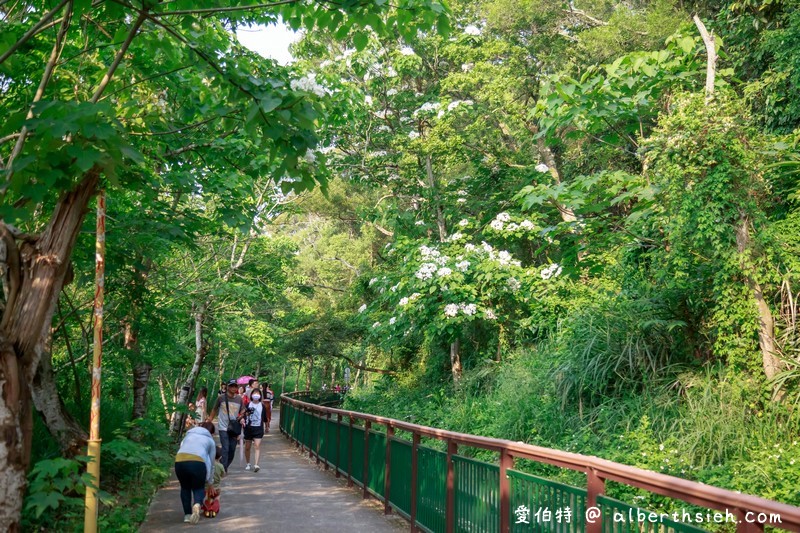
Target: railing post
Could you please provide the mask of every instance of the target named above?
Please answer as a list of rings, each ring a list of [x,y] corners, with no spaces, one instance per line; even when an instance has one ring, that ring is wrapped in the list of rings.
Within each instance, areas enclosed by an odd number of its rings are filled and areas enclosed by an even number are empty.
[[[457,454],[458,448],[456,443],[448,439],[447,442],[447,467],[446,490],[446,533],[453,533],[455,529],[455,474],[453,460],[453,456]]]
[[[353,454],[353,420],[352,415],[348,416],[349,421],[348,444],[348,456],[347,479],[347,484],[349,488],[353,486],[352,474]]]
[[[415,432],[412,438],[411,465],[411,492],[410,513],[411,533],[415,533],[416,529],[417,499],[418,471],[418,448],[420,444],[420,435]]]
[[[323,418],[320,412],[317,417],[316,432],[316,444],[315,446],[316,462],[317,466],[320,462],[320,455],[321,439],[322,424]]]
[[[387,425],[386,440],[385,478],[384,481],[384,514],[391,514],[390,495],[391,484],[390,480],[391,468],[391,444],[395,431],[393,427]]]
[[[604,481],[597,473],[594,468],[590,467],[587,471],[587,509],[594,507],[598,509],[601,507],[598,504],[597,497],[604,494]],[[592,522],[586,522],[586,527],[585,531],[588,533],[601,533],[602,529],[603,517],[601,513],[597,513],[597,518]]]
[[[329,438],[329,424],[331,417],[330,412],[327,412],[325,422],[325,439],[326,445],[329,448],[328,440]],[[326,456],[324,459],[324,468],[326,471],[330,469],[329,468],[328,453],[329,449],[326,452]]]
[[[297,439],[295,445],[299,448],[301,453],[305,450],[302,443],[304,431],[303,416],[304,408],[299,406],[296,410],[297,424]]]
[[[500,533],[507,533],[510,529],[510,483],[507,470],[513,468],[514,462],[514,458],[509,454],[507,450],[503,449],[500,453],[499,484],[500,508]]]
[[[363,469],[362,479],[363,497],[365,499],[369,497],[368,488],[369,470],[369,436],[371,425],[371,421],[365,421],[364,446]]]
[[[336,439],[336,458],[335,473],[335,477],[340,478],[341,457],[341,453],[340,438],[341,429],[342,415],[337,413]]]

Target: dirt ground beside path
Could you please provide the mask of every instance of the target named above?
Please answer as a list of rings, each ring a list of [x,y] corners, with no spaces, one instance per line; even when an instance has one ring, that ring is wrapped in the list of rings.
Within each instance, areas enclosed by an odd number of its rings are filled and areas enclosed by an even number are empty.
[[[408,529],[407,522],[396,516],[383,516],[383,505],[373,500],[369,502],[362,500],[360,492],[346,486],[346,482],[318,468],[315,463],[297,452],[294,446],[279,432],[277,418],[273,418],[271,430],[262,441],[261,470],[257,473],[245,471],[239,462],[239,449],[227,476],[222,480],[221,513],[215,518],[206,519],[202,516],[199,525],[184,524],[178,483],[174,476],[167,486],[161,489],[151,503],[147,518],[139,530],[143,532],[169,532],[185,529],[195,531],[215,531],[302,532],[323,530],[371,533],[403,531]]]

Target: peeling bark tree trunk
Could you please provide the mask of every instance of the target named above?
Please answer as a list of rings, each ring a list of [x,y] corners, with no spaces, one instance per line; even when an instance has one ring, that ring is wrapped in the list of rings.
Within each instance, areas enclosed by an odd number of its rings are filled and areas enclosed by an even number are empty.
[[[91,170],[74,189],[60,198],[45,230],[36,238],[25,242],[18,248],[8,228],[0,222],[0,236],[6,256],[8,297],[0,325],[0,436],[0,499],[5,503],[0,508],[0,531],[20,531],[19,523],[26,484],[26,474],[30,459],[32,431],[31,386],[42,357],[49,357],[46,346],[58,296],[63,286],[74,244],[86,214],[89,202],[96,192],[98,173]]]
[[[89,434],[66,409],[58,393],[51,361],[50,355],[42,356],[31,387],[34,405],[41,416],[49,432],[59,445],[62,452],[65,456],[72,457],[84,453]]]
[[[177,395],[176,406],[184,406],[188,405],[190,396],[194,390],[196,381],[209,347],[203,338],[203,324],[207,310],[208,302],[205,302],[195,308],[194,316],[195,320],[195,330],[196,352],[195,360],[192,368],[186,380]],[[182,427],[185,419],[185,414],[175,410],[172,415],[171,432],[176,435]]]
[[[151,375],[152,367],[149,363],[141,362],[134,367],[133,372],[133,399],[132,420],[145,417],[147,406],[147,390]]]

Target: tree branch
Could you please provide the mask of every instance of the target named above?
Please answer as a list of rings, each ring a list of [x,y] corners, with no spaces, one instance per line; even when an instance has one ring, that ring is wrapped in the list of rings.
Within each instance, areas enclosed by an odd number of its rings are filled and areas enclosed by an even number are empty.
[[[37,34],[40,29],[59,11],[68,3],[70,3],[70,0],[62,0],[59,4],[50,11],[44,15],[42,19],[29,30],[4,53],[0,57],[0,64],[1,64],[12,55],[15,51],[32,37]]]

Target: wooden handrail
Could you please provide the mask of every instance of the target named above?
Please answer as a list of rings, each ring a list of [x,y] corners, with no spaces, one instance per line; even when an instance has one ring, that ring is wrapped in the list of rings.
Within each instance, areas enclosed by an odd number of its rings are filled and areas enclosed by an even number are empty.
[[[800,532],[800,507],[795,506],[708,485],[599,458],[496,438],[479,436],[439,429],[370,414],[317,405],[294,398],[292,393],[286,393],[280,398],[289,404],[304,410],[326,415],[348,416],[351,427],[353,420],[362,420],[367,428],[374,425],[386,426],[389,436],[397,430],[413,433],[415,445],[421,436],[446,442],[451,452],[460,445],[499,452],[503,464],[508,465],[512,458],[521,458],[586,473],[590,481],[588,488],[589,501],[594,502],[603,492],[604,481],[610,480],[710,509],[728,511],[741,517],[737,531],[761,530],[758,524],[744,523],[743,517],[748,512],[780,516],[781,523],[776,526],[786,530]]]

